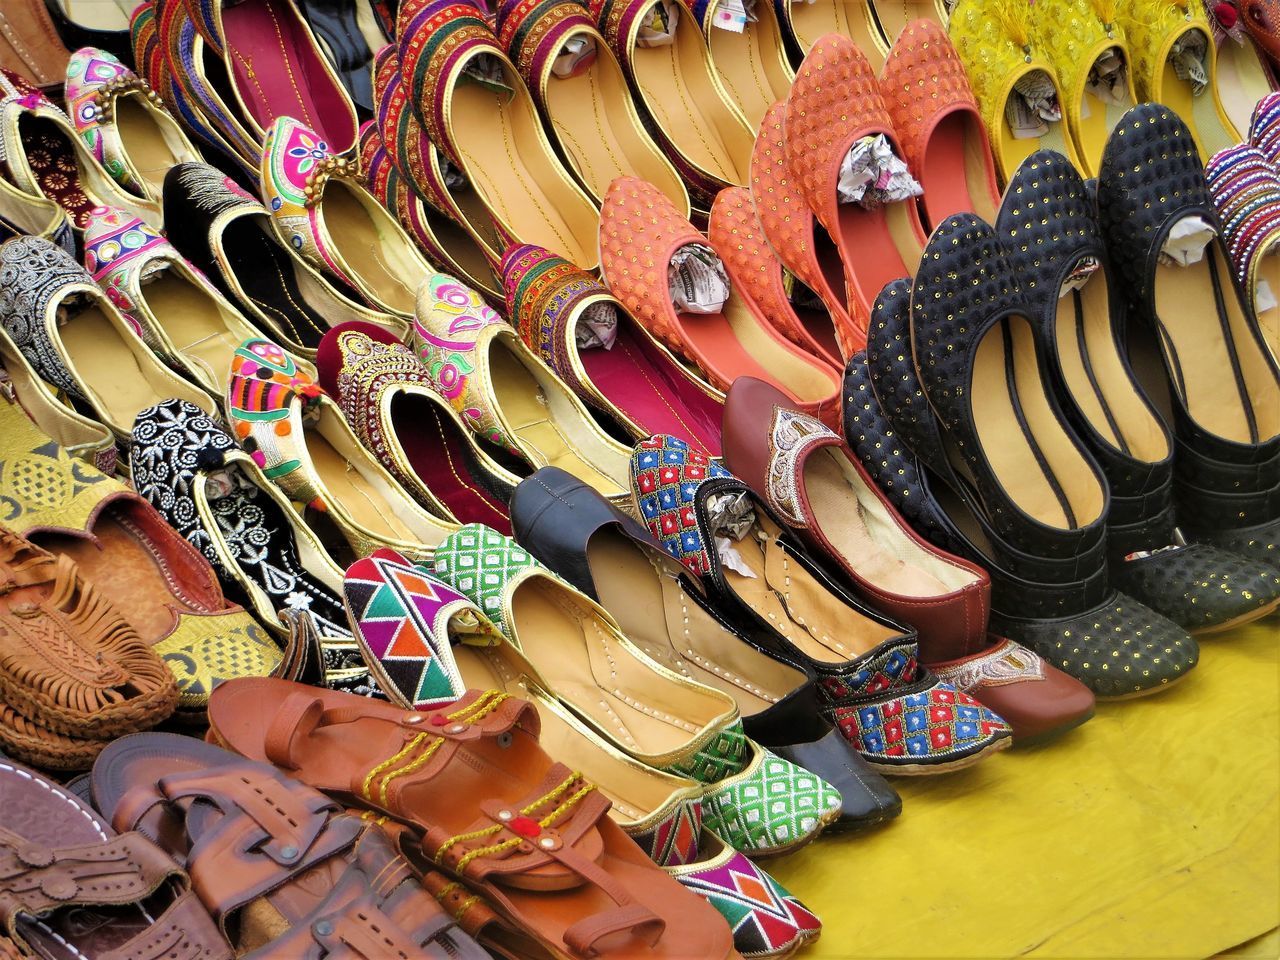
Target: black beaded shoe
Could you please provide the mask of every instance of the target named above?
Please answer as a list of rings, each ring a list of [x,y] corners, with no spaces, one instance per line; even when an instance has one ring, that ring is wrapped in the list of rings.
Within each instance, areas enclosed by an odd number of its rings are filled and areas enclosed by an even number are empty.
[[[749,737],[828,781],[840,791],[844,805],[837,827],[862,828],[890,819],[901,811],[900,797],[820,713],[820,700],[811,674],[795,663],[769,656],[726,622],[683,568],[632,518],[619,511],[587,484],[559,468],[545,467],[522,481],[510,502],[517,539],[526,550],[600,604],[615,618],[625,635],[658,663],[690,679],[726,692],[738,702],[744,729]]]
[[[292,353],[313,360],[322,337],[332,326],[356,320],[375,324],[403,338],[409,330],[404,322],[354,302],[355,293],[333,285],[277,238],[267,209],[222,172],[207,164],[187,163],[172,167],[164,179],[163,200],[167,239],[186,259],[200,268],[243,313]]]
[[[845,375],[844,422],[848,443],[909,522],[927,539],[986,568],[992,580],[992,631],[1025,644],[1056,667],[1080,679],[1102,699],[1153,693],[1185,675],[1199,658],[1196,642],[1174,623],[1114,590],[1109,584],[1103,540],[1082,543],[1079,556],[1041,557],[1000,537],[971,488],[954,480],[943,454],[944,437],[924,398],[909,348],[908,284],[904,281],[887,286],[874,305],[866,362],[854,356]]]
[[[1202,239],[1218,225],[1196,147],[1186,126],[1173,111],[1158,104],[1144,104],[1127,113],[1105,149],[1098,184],[1098,210],[1111,264],[1131,303],[1125,341],[1145,389],[1175,430],[1174,496],[1178,520],[1192,540],[1203,540],[1275,564],[1280,523],[1280,371],[1265,345],[1259,327],[1238,293],[1227,254],[1216,234],[1176,261],[1164,253],[1174,228],[1195,227]]]
[[[1217,631],[1258,619],[1280,606],[1280,578],[1272,567],[1206,544],[1186,544],[1176,526],[1173,498],[1173,441],[1166,426],[1137,383],[1117,336],[1124,326],[1125,305],[1105,251],[1092,198],[1070,160],[1053,151],[1039,151],[1025,160],[1009,183],[996,225],[1032,312],[1029,316],[1048,369],[1050,384],[1073,429],[1102,469],[1110,489],[1107,535],[1111,581],[1122,590],[1192,632]]]

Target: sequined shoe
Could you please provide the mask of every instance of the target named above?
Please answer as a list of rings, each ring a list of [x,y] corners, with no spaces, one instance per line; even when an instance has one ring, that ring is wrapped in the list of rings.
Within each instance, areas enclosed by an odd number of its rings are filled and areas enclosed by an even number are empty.
[[[638,444],[632,460],[633,492],[641,515],[653,536],[698,578],[723,617],[771,655],[816,674],[825,714],[871,764],[886,774],[919,775],[959,769],[1009,745],[1010,729],[1001,718],[919,666],[915,633],[861,603],[783,535],[784,526],[748,487],[718,464],[692,451],[678,439],[658,436]]]

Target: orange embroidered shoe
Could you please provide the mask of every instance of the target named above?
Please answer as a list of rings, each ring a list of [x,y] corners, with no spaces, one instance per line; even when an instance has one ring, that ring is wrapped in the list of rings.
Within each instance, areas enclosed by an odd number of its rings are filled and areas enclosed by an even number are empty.
[[[1031,29],[1031,7],[1023,0],[956,0],[948,24],[948,33],[966,71],[990,138],[992,151],[1002,182],[1007,182],[1026,158],[1039,149],[1052,149],[1066,156],[1079,168],[1080,162],[1061,107],[1061,85],[1045,51],[1036,45]]]
[[[963,66],[944,29],[932,20],[919,20],[907,26],[894,46],[880,76],[880,89],[906,160],[924,191],[919,203],[926,225],[936,225],[953,213],[972,212],[991,223],[999,209],[1000,197],[988,137]]]
[[[849,314],[864,342],[873,300],[887,282],[915,276],[926,239],[915,202],[920,190],[901,159],[903,155],[870,63],[848,37],[828,35],[817,42],[801,66],[785,107],[785,149],[790,172],[810,207],[836,245],[844,275]]]
[[[797,307],[788,294],[783,266],[769,247],[748,190],[732,186],[720,192],[713,205],[709,222],[708,236],[714,248],[723,254],[726,269],[745,297],[752,302],[775,330],[806,352],[836,367],[843,365],[834,325],[821,303]]]
[[[841,357],[854,355],[864,341],[863,334],[854,326],[847,309],[842,272],[829,238],[821,230],[787,164],[783,130],[786,106],[784,101],[778,101],[767,111],[754,146],[751,161],[751,200],[766,241],[784,269],[784,286],[801,284],[820,300],[830,318]],[[839,292],[833,288],[819,260],[820,249],[828,261],[834,261]]]
[[[725,269],[722,255],[652,186],[634,178],[619,178],[611,186],[602,211],[600,231],[602,274],[612,293],[651,333],[702,369],[713,386],[725,391],[737,376],[751,375],[774,384],[810,414],[832,420],[839,405],[840,372],[829,363],[810,355],[777,333],[751,301],[744,296]],[[689,298],[695,276],[701,281],[702,300]],[[672,263],[676,263],[678,302],[673,300]]]

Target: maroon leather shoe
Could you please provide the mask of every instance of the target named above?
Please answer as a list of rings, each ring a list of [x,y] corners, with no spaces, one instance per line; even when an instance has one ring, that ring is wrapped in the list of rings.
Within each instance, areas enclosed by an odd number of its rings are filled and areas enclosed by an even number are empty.
[[[744,376],[728,392],[723,429],[724,464],[770,506],[795,538],[837,570],[862,599],[893,618],[917,628],[921,661],[930,669],[1010,722],[1017,743],[1039,740],[1078,726],[1092,716],[1095,698],[1088,688],[1015,642],[988,634],[990,579],[984,570],[919,538],[879,490],[841,438],[816,419],[797,411],[785,395],[764,381]]]

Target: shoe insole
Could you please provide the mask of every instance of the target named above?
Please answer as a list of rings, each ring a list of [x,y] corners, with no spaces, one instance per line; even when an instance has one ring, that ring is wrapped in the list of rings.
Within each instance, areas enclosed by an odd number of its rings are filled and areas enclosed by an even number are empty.
[[[1191,82],[1179,79],[1172,62],[1166,62],[1161,80],[1161,92],[1160,101],[1173,110],[1195,133],[1204,161],[1219,151],[1240,142],[1240,135],[1227,129],[1219,112],[1219,97],[1216,87],[1216,77],[1211,75],[1208,87],[1198,96],[1193,94]],[[1199,27],[1189,27],[1188,32]]]
[[[426,274],[424,260],[406,245],[404,236],[384,208],[378,207],[371,196],[357,197],[342,180],[333,180],[325,193],[323,204],[326,228],[340,256],[352,269],[367,290],[398,313],[411,315],[414,309],[417,287]]]
[[[1276,362],[1280,365],[1280,304],[1263,311],[1255,311],[1264,341]],[[1270,251],[1258,255],[1260,259],[1256,269],[1257,277],[1267,283],[1274,298],[1280,298],[1280,255],[1277,251],[1277,243],[1273,243]]]
[[[1040,371],[1032,329],[1025,317],[1013,316],[988,329],[977,346],[968,392],[974,430],[993,475],[1009,498],[1027,515],[1052,528],[1071,529],[1088,525],[1100,515],[1104,500],[1103,487],[1051,407]]]
[[[1258,443],[1280,435],[1280,385],[1260,346],[1253,336],[1230,279],[1230,269],[1216,239],[1205,248],[1203,260],[1190,266],[1160,265],[1155,268],[1154,305],[1161,335],[1161,347],[1173,384],[1192,420],[1211,434],[1238,443]]]
[[[622,319],[617,329],[617,337],[611,349],[593,348],[579,350],[579,356],[590,380],[604,396],[650,434],[670,434],[680,437],[711,456],[720,456],[720,421],[724,405],[689,382],[672,361],[648,340],[632,328],[628,319]]]
[[[139,94],[131,94],[115,99],[115,123],[126,153],[138,173],[158,197],[162,191],[164,179],[169,170],[180,161],[166,141],[162,130],[138,99]]]
[[[291,116],[319,134],[333,154],[342,155],[355,144],[356,124],[345,94],[326,68],[299,14],[289,0],[250,0],[234,5],[224,3],[221,15],[229,68],[237,91],[251,116],[263,130],[268,130],[279,116]]]
[[[179,394],[181,382],[164,367],[140,340],[127,341],[124,335],[96,305],[90,305],[70,318],[58,332],[79,381],[99,400],[104,414],[117,429],[129,430],[139,412],[147,407]],[[208,404],[190,390],[183,399],[191,399],[203,408]]]
[[[568,415],[579,418],[579,423],[569,423],[555,414],[566,412],[553,410],[552,402],[534,374],[515,354],[499,341],[494,341],[489,354],[490,376],[497,408],[501,410],[517,442],[534,451],[537,459],[536,466],[556,466],[576,476],[606,496],[619,496],[627,491],[604,465],[606,457],[610,459],[604,440],[594,434],[582,413],[569,407]]]
[[[1258,102],[1272,91],[1265,67],[1258,50],[1252,41],[1247,41],[1242,45],[1232,42],[1219,45],[1216,66],[1216,85],[1224,110],[1237,131],[1243,134],[1250,129],[1253,110]]]
[[[702,363],[722,381],[730,383],[739,376],[753,376],[773,384],[800,403],[817,403],[829,398],[838,386],[825,372],[825,367],[799,353],[795,348],[769,335],[763,328],[763,321],[750,310],[736,293],[732,292],[721,313],[711,314],[679,313],[678,319],[683,335],[693,344]]]
[[[811,340],[820,357],[834,363],[839,361],[842,355],[837,338],[832,314],[824,307],[820,309],[802,306],[798,306],[793,303],[792,307],[803,331]],[[801,284],[796,279],[795,284]]]
[[[58,125],[48,119],[24,114],[19,117],[18,126],[24,152],[41,192],[49,199],[64,209],[76,227],[82,229],[86,227],[92,211],[99,203],[89,196],[83,183],[78,157],[74,148]]]
[[[1004,181],[1008,180],[1027,157],[1041,149],[1053,150],[1074,159],[1077,151],[1069,143],[1065,124],[1060,121],[1046,121],[1047,131],[1039,137],[1015,137],[1006,110],[1002,109],[999,120],[999,139],[996,160]],[[1010,79],[1015,82],[1025,75],[1044,71],[1034,69]],[[1011,85],[1009,97],[1017,96]]]
[[[883,591],[909,597],[930,598],[956,591],[975,582],[977,577],[965,568],[946,562],[913,541],[889,514],[887,508],[866,485],[852,465],[840,454],[828,448],[811,454],[804,462],[804,483],[815,524],[843,558],[865,580]]]
[[[1074,95],[1079,98],[1079,108],[1069,119],[1075,137],[1079,157],[1084,166],[1084,176],[1096,176],[1100,169],[1103,152],[1112,132],[1127,112],[1135,105],[1128,86],[1129,63],[1126,58],[1123,69],[1125,78],[1121,88],[1126,95],[1120,104],[1102,100],[1089,91],[1087,82]],[[1099,57],[1109,49],[1118,49],[1123,59],[1124,52],[1119,48],[1106,48],[1100,52]],[[1072,96],[1070,92],[1064,91],[1064,96]]]
[[[756,22],[749,22],[741,33],[714,27],[708,31],[712,58],[722,84],[753,130],[758,130],[766,112],[773,103],[787,99],[794,77],[786,62],[782,38],[772,4],[760,3],[754,7]]]
[[[494,278],[493,269],[480,244],[468,231],[452,219],[410,193],[408,197],[408,217],[419,222],[418,228],[435,238],[436,242],[463,274],[488,290],[500,291],[501,287]],[[455,200],[462,194],[471,197],[470,206],[476,206],[473,191],[455,191]],[[402,180],[401,189],[408,190]],[[491,225],[488,229],[492,234]]]
[[[701,710],[706,699],[695,690],[685,688],[654,672],[645,662],[637,659],[596,618],[575,605],[563,587],[541,578],[531,578],[518,585],[511,600],[512,615],[509,621],[525,655],[559,697],[592,722],[627,752],[653,755],[664,754],[687,745],[694,735],[720,713]]]
[[[890,46],[895,44],[907,25],[917,20],[926,19],[942,25],[934,0],[869,0],[882,31]]]
[[[292,527],[279,505],[266,494],[253,487],[241,487],[227,496],[208,502],[220,535],[232,557],[246,578],[266,594],[275,610],[289,608],[303,610],[311,614],[320,637],[351,638],[342,601],[316,577],[306,570],[300,559]]]
[[[323,484],[328,498],[335,502],[358,524],[377,538],[413,543],[422,542],[422,536],[398,515],[398,505],[392,503],[360,470],[338,451],[319,429],[307,430],[306,446],[313,465]],[[441,540],[445,532],[441,529]]]
[[[738,703],[742,716],[751,716],[766,710],[801,685],[805,674],[764,654],[730,631],[687,593],[681,579],[664,560],[647,557],[641,547],[617,533],[604,528],[591,536],[586,554],[600,602],[621,626],[623,634],[655,661],[675,673],[729,694]]]
[[[576,190],[548,148],[532,103],[515,77],[506,78],[516,93],[498,93],[464,77],[455,84],[451,96],[452,135],[467,164],[466,173],[477,193],[485,199],[511,231],[525,243],[538,244],[556,252],[588,271],[598,263],[597,240],[598,210]]]
[[[126,506],[118,501],[98,515],[90,531],[98,542],[65,534],[35,534],[32,539],[51,553],[65,555],[77,563],[86,580],[114,602],[121,613],[144,641],[153,645],[173,631],[176,618],[174,607],[186,607],[185,603],[175,598],[175,586],[156,562],[157,549],[147,546],[148,539],[143,531],[128,519]]]
[[[994,222],[998,212],[999,196],[993,196],[988,164],[989,150],[987,138],[979,120],[973,113],[965,112],[951,112],[941,120],[929,136],[919,180],[924,190],[922,201],[929,227],[934,227],[951,215],[962,212],[973,212],[987,222]]]
[[[778,541],[780,530],[771,520],[757,516],[757,522],[742,539],[731,544],[752,575],[750,577],[723,566],[724,579],[735,594],[804,655],[820,663],[845,664],[898,634],[889,628],[866,617],[831,593],[785,550]]]
[[[128,31],[130,17],[137,4],[132,0],[60,0],[60,5],[67,19],[80,26],[95,31]]]
[[[748,185],[750,155],[753,144],[753,131],[727,104],[713,77],[704,42],[686,11],[679,7],[674,42],[664,46],[645,48],[637,46],[632,52],[633,70],[646,107],[662,133],[682,156],[699,170],[731,185]]]
[[[647,776],[628,763],[610,755],[557,711],[546,706],[544,698],[538,695],[531,696],[524,678],[503,662],[502,656],[484,649],[458,644],[453,647],[453,656],[467,689],[499,690],[530,701],[537,709],[540,721],[539,743],[550,756],[570,760],[586,779],[597,785],[613,802],[611,813],[626,820],[639,819],[661,806],[670,794],[654,790],[653,782],[662,783],[661,775]]]
[[[870,317],[874,300],[886,284],[895,280],[913,278],[918,270],[923,251],[923,245],[911,225],[907,204],[914,204],[914,199],[888,204],[869,210],[856,203],[841,203],[838,208],[838,242],[848,278],[846,285],[849,291],[850,313]],[[862,308],[857,309],[853,301],[856,296]]]
[[[812,3],[801,0],[791,0],[790,15],[793,31],[804,54],[823,36],[829,34],[843,35],[854,40],[878,74],[885,60],[884,40],[881,36],[868,0],[816,0]]]
[[[507,535],[511,535],[511,524],[506,504],[491,488],[501,481],[485,480],[485,470],[454,422],[430,399],[415,394],[398,393],[393,397],[389,417],[396,429],[394,438],[399,444],[410,467],[431,493],[462,523],[482,523]]]
[[[546,94],[547,111],[557,138],[572,166],[595,197],[603,197],[612,181],[621,176],[637,176],[655,185],[682,211],[687,203],[686,193],[674,171],[639,125],[621,69],[607,51],[598,51],[595,62],[582,73],[566,78],[549,77]]]
[[[223,251],[229,262],[229,272],[238,282],[244,297],[278,325],[285,336],[293,342],[309,349],[315,349],[329,327],[324,317],[310,306],[299,286],[290,255],[264,233],[263,227],[253,218],[241,218],[230,222],[223,236]]]
[[[170,267],[142,287],[142,295],[153,316],[168,336],[183,360],[194,367],[198,368],[216,384],[219,395],[226,394],[233,355],[248,335],[233,331],[230,325],[234,320],[226,315],[216,300],[195,286],[174,267]]]
[[[1161,462],[1169,453],[1166,437],[1154,412],[1139,393],[1122,360],[1111,319],[1109,293],[1103,273],[1099,270],[1081,290],[1076,290],[1059,299],[1054,331],[1057,355],[1070,398],[1099,436],[1113,448],[1131,457],[1149,463]]]

